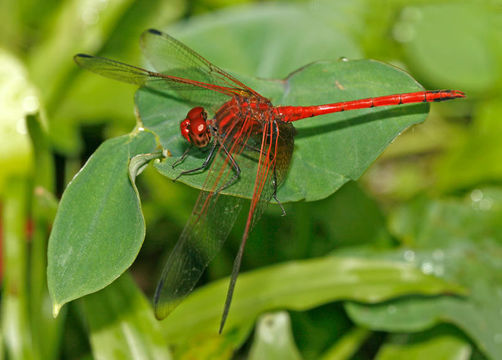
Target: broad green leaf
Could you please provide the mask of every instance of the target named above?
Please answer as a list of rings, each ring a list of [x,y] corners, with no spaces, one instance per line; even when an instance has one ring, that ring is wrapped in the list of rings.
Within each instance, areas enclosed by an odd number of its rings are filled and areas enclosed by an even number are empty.
[[[281,216],[281,210],[279,206],[273,203],[269,206],[268,216],[264,216],[254,227],[252,235],[246,246],[245,258],[247,269],[252,269],[294,259],[303,259],[324,256],[336,249],[354,246],[369,246],[375,248],[385,248],[393,246],[394,242],[387,228],[386,220],[383,213],[379,208],[375,200],[371,198],[357,182],[351,181],[343,186],[333,195],[325,199],[314,202],[300,202],[285,205],[286,216]],[[213,279],[228,275],[235,250],[223,252],[218,261],[213,261],[210,265],[210,274]],[[229,237],[227,244],[227,249],[237,249],[240,243],[244,221],[234,226],[233,236]],[[316,342],[320,340],[320,336],[313,336]],[[321,351],[322,346],[316,350]]]
[[[500,338],[502,333],[500,322],[497,316],[500,312],[500,303],[502,302],[500,282],[495,272],[500,270],[498,266],[493,264],[494,259],[486,259],[486,253],[500,251],[500,249],[477,249],[473,247],[467,247],[462,251],[457,248],[440,251],[449,262],[456,264],[457,269],[445,270],[434,258],[440,252],[424,253],[416,252],[416,257],[425,271],[446,271],[446,276],[451,275],[452,270],[458,273],[459,280],[468,289],[469,295],[465,297],[442,296],[437,298],[428,298],[412,297],[381,304],[368,306],[352,303],[345,305],[351,318],[359,324],[377,330],[393,332],[398,331],[414,332],[424,330],[440,323],[446,322],[454,324],[463,330],[476,344],[482,352],[494,358],[501,352]]]
[[[410,360],[419,360],[423,359],[436,360],[466,360],[471,359],[471,346],[468,341],[452,329],[446,326],[442,326],[423,333],[406,335],[395,335],[391,337],[391,341],[383,345],[378,352],[376,359],[379,360],[405,359]]]
[[[48,254],[48,285],[56,314],[64,303],[101,289],[119,277],[131,264],[137,255],[142,244],[145,234],[145,227],[138,194],[133,181],[136,174],[129,175],[129,160],[136,155],[153,151],[156,147],[154,135],[145,131],[137,131],[131,134],[109,140],[102,144],[68,186],[62,198],[49,241]]]
[[[328,115],[304,120],[295,124],[297,131],[295,146],[290,172],[285,184],[280,188],[278,196],[281,201],[316,200],[327,197],[348,181],[357,179],[378,156],[393,139],[408,127],[424,120],[429,106],[422,104],[415,104],[407,106],[361,110]],[[285,81],[252,79],[242,77],[242,81],[271,99],[273,103],[285,105],[311,105],[422,90],[418,83],[400,69],[374,61],[350,61],[320,62],[305,67],[289,76]],[[171,98],[140,89],[136,100],[143,124],[158,135],[162,144],[173,156],[154,166],[163,174],[173,179],[182,171],[199,167],[206,155],[201,150],[193,150],[190,157],[173,170],[171,165],[185,151],[187,144],[179,132],[179,121],[185,118],[190,106],[176,101]],[[252,194],[257,162],[241,155],[237,160],[243,171],[238,183],[222,192],[250,198]],[[202,172],[188,176],[183,176],[178,180],[200,189],[207,174]]]
[[[424,272],[461,284],[467,289],[468,293],[462,297],[442,296],[434,298],[410,297],[386,303],[368,306],[352,303],[346,305],[348,313],[355,322],[369,328],[394,332],[399,331],[411,332],[424,330],[439,323],[447,322],[455,325],[467,334],[483,353],[492,358],[497,358],[502,352],[502,325],[500,321],[500,305],[502,301],[502,282],[501,271],[502,235],[501,231],[502,207],[502,194],[500,190],[477,189],[463,200],[426,201],[422,199],[401,208],[396,212],[391,223],[395,233],[408,244],[409,248],[378,254],[364,253],[367,258],[390,259],[402,259],[419,268]]]
[[[253,322],[260,313],[278,308],[297,310],[306,310],[330,302],[345,299],[374,303],[409,294],[431,295],[462,292],[459,287],[432,276],[426,275],[412,266],[397,262],[379,261],[371,261],[348,257],[327,257],[310,260],[290,262],[242,274],[239,278],[226,327],[226,333],[231,334],[234,327],[240,327]],[[229,279],[223,279],[198,290],[184,301],[163,323],[166,337],[173,343],[183,342],[187,337],[193,336],[195,332],[210,335],[217,332]]]
[[[154,318],[152,309],[148,302],[129,276],[125,274],[108,287],[83,299],[83,307],[90,330],[90,340],[93,350],[93,354],[96,359],[153,359],[166,360],[171,358],[166,342],[162,335],[159,322]]]
[[[389,220],[391,232],[401,239],[403,243],[409,246],[411,251],[418,250],[438,250],[459,244],[460,249],[473,245],[489,245],[492,241],[494,246],[502,243],[502,229],[501,225],[502,213],[502,191],[497,188],[479,188],[473,190],[461,199],[452,198],[434,201],[424,197],[418,198],[392,212]],[[438,260],[444,259],[437,253]]]
[[[249,360],[255,360],[268,359],[272,360],[277,359],[283,359],[300,360],[301,356],[295,344],[291,328],[291,322],[288,312],[279,312],[275,313],[268,313],[261,316],[258,320],[253,342],[250,349]]]

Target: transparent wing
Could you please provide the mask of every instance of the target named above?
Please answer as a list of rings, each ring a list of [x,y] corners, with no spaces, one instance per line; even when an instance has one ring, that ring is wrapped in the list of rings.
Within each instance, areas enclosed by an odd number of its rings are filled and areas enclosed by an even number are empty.
[[[177,76],[182,76],[186,78],[216,85],[226,88],[231,88],[238,92],[242,96],[249,96],[260,97],[262,96],[223,70],[213,64],[197,53],[169,35],[154,29],[149,29],[142,34],[140,42],[145,55],[157,71]]]
[[[151,29],[142,33],[141,42],[143,50],[158,72],[151,71],[110,59],[83,54],[79,54],[74,57],[77,64],[86,69],[106,77],[129,83],[163,93],[173,97],[179,98],[192,104],[205,106],[207,110],[216,111],[230,96],[261,97],[261,95],[245,85],[237,79],[211,63],[198,54],[167,34]]]
[[[112,79],[132,84],[166,94],[173,97],[178,97],[186,101],[199,105],[206,105],[213,109],[217,108],[227,101],[229,96],[233,96],[240,93],[239,89],[223,87],[209,83],[205,83],[198,81],[151,71],[145,69],[106,58],[93,56],[84,54],[78,54],[73,58],[78,65],[87,70]]]
[[[163,319],[179,305],[186,296],[190,294],[210,262],[220,250],[233,226],[245,200],[241,198],[215,194],[207,191],[201,191],[193,212],[182,234],[165,265],[154,296],[155,315],[159,319]]]

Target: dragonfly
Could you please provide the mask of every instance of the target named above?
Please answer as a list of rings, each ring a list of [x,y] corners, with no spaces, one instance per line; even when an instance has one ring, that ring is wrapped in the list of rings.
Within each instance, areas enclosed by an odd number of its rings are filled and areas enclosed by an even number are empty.
[[[238,213],[247,203],[241,198],[222,194],[223,190],[232,187],[238,187],[243,173],[238,161],[244,156],[251,157],[255,163],[253,188],[245,225],[239,248],[234,261],[219,328],[219,334],[223,330],[229,311],[247,240],[253,227],[270,201],[274,199],[282,206],[277,198],[277,189],[284,182],[293,153],[295,130],[292,123],[299,120],[327,114],[358,109],[416,103],[436,102],[465,97],[464,92],[456,90],[438,90],[396,94],[357,100],[310,106],[274,106],[271,101],[169,35],[150,28],[141,35],[141,46],[144,54],[156,70],[152,71],[107,58],[78,53],[74,59],[78,65],[97,74],[181,99],[193,106],[180,124],[180,133],[188,143],[187,151],[172,165],[177,166],[189,155],[192,147],[205,149],[208,154],[199,167],[181,172],[178,177],[206,171],[207,175],[192,213],[179,239],[165,264],[154,295],[155,316],[162,320],[175,309],[192,291],[210,262],[220,250],[234,224]]]

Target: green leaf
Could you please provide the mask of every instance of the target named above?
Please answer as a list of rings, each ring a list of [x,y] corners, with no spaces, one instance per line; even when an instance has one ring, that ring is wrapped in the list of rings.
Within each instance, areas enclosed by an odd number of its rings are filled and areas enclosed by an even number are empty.
[[[356,351],[361,347],[362,343],[366,341],[371,334],[371,332],[364,328],[353,328],[348,332],[336,343],[329,349],[322,356],[321,360],[338,360],[351,359]]]
[[[48,284],[53,303],[55,314],[64,303],[101,289],[111,283],[129,267],[137,255],[142,244],[145,234],[145,225],[141,211],[139,197],[132,178],[128,176],[130,159],[138,154],[151,152],[155,147],[155,137],[147,132],[141,131],[106,141],[101,145],[69,185],[63,195],[49,240],[48,257]]]
[[[247,269],[253,269],[295,259],[302,259],[323,256],[330,253],[335,249],[356,246],[368,246],[374,248],[385,248],[394,247],[395,242],[387,228],[387,220],[375,201],[369,196],[357,182],[351,181],[343,186],[333,195],[325,199],[314,202],[300,202],[285,205],[287,216],[281,216],[280,207],[272,203],[264,217],[255,225],[250,239],[246,245],[245,256]],[[237,224],[227,242],[227,251],[223,251],[220,255],[218,261],[214,261],[210,264],[209,271],[210,278],[217,278],[229,275],[233,258],[236,250],[240,244],[245,218]],[[321,342],[321,336],[312,336],[312,332],[307,329],[299,333],[317,341]],[[326,339],[325,345],[316,347],[318,352],[334,340]],[[324,316],[318,321],[329,322]],[[316,326],[315,331],[323,331]]]
[[[281,201],[316,200],[327,197],[348,181],[357,179],[380,154],[393,139],[408,127],[425,119],[428,107],[424,103],[406,106],[390,108],[378,108],[339,113],[304,120],[295,124],[297,131],[295,146],[290,172],[285,184],[280,188],[278,196]],[[374,61],[360,60],[354,61],[319,62],[305,67],[294,73],[284,81],[255,79],[239,77],[248,85],[270,98],[274,104],[291,105],[311,105],[350,100],[397,93],[424,90],[410,76],[397,68]],[[182,171],[199,167],[206,155],[201,150],[193,150],[190,157],[173,170],[171,165],[185,151],[187,144],[179,132],[179,121],[185,118],[190,106],[145,90],[139,90],[136,100],[143,124],[158,135],[163,146],[174,156],[154,166],[164,175],[173,178]],[[238,162],[244,172],[236,185],[221,192],[251,198],[257,162],[240,155]],[[207,174],[202,172],[181,177],[180,181],[197,188],[202,188]]]
[[[154,318],[152,309],[148,302],[127,273],[118,279],[113,284],[102,290],[83,299],[83,306],[90,330],[90,339],[94,357],[98,359],[157,359],[162,360],[171,358],[166,342],[162,335],[159,322]]]
[[[146,166],[153,160],[160,159],[164,156],[161,151],[157,151],[157,152],[142,154],[137,155],[131,158],[129,165],[129,177],[132,183],[134,183],[135,178],[145,170]]]
[[[429,295],[462,292],[459,287],[432,276],[425,275],[418,269],[399,262],[371,261],[349,257],[326,257],[309,260],[285,263],[242,274],[239,278],[227,323],[226,331],[231,334],[233,327],[240,327],[253,322],[260,313],[279,308],[283,309],[302,310],[308,309],[333,301],[347,299],[373,303],[408,294],[417,294]],[[196,291],[183,302],[164,322],[165,336],[174,343],[182,342],[185,338],[194,336],[194,332],[205,334],[213,334],[217,332],[229,279],[222,279]]]
[[[421,199],[399,209],[393,217],[391,224],[395,233],[409,244],[410,248],[379,254],[364,253],[367,258],[390,259],[404,259],[429,274],[433,274],[446,280],[457,282],[466,288],[468,293],[463,297],[441,296],[435,298],[409,297],[382,304],[368,306],[354,303],[347,304],[346,308],[350,317],[360,325],[379,330],[412,332],[424,330],[439,323],[446,322],[456,325],[470,337],[483,353],[495,359],[502,353],[502,325],[500,321],[500,306],[502,302],[501,247],[502,192],[497,189],[477,189],[462,201],[449,200],[437,201],[429,201]]]
[[[396,359],[419,360],[423,359],[436,360],[454,360],[471,359],[471,346],[468,341],[464,338],[456,331],[447,326],[441,326],[426,332],[417,334],[405,335],[395,335],[391,337],[391,342],[384,344],[380,349],[376,357],[377,360],[388,360]]]
[[[276,312],[262,315],[258,321],[254,339],[250,349],[249,360],[271,359],[284,359],[299,360],[302,358],[295,344],[291,328],[291,322],[288,312]]]

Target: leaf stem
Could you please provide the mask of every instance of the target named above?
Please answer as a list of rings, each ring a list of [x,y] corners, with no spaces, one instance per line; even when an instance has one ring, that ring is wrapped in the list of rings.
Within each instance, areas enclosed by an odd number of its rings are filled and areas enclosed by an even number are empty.
[[[3,213],[3,252],[4,286],[2,300],[2,330],[9,358],[16,359],[37,359],[36,354],[33,350],[32,334],[29,327],[28,316],[27,291],[26,283],[27,279],[26,273],[27,265],[27,196],[28,182],[26,178],[20,177],[12,177],[6,181]]]

